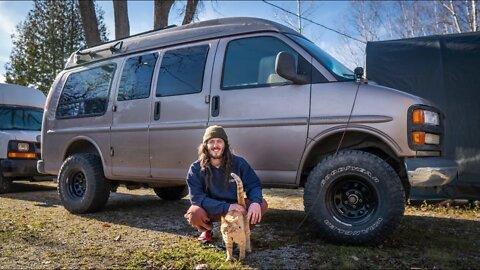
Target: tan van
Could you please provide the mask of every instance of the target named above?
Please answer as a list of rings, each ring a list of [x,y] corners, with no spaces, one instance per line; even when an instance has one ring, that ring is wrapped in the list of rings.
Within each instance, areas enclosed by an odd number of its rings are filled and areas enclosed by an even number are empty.
[[[43,109],[46,97],[40,90],[18,85],[0,83],[0,193],[6,193],[10,190],[12,181],[21,180],[28,180],[32,181],[45,180],[52,180],[52,177],[46,176],[37,172],[37,161],[40,156],[40,135],[43,113]]]
[[[84,213],[98,210],[104,206],[110,194],[119,185],[152,187],[161,198],[168,200],[180,199],[186,195],[185,178],[189,166],[197,157],[195,152],[208,125],[222,125],[227,132],[235,153],[246,158],[260,177],[264,186],[292,188],[305,187],[305,210],[328,240],[345,243],[369,243],[381,241],[397,227],[402,218],[410,186],[434,186],[446,184],[457,175],[456,163],[442,159],[443,119],[442,113],[426,100],[399,91],[363,81],[361,71],[354,73],[300,34],[280,24],[257,18],[225,18],[145,33],[75,52],[55,81],[48,96],[42,131],[42,160],[38,162],[38,171],[58,175],[60,198],[66,209],[73,213]]]

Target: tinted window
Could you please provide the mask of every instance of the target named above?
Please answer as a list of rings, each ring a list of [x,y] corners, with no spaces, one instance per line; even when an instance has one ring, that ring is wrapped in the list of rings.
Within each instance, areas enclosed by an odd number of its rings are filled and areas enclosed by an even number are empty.
[[[167,51],[164,55],[162,59],[161,67],[158,79],[156,91],[156,96],[167,96],[188,94],[201,92],[202,88],[204,71],[209,45],[203,45],[194,47],[184,48]]]
[[[39,131],[41,130],[41,126],[43,114],[43,111],[38,109],[25,108],[11,107],[0,107],[0,130],[34,130]]]
[[[153,73],[155,66],[157,58],[157,54],[149,54],[140,56],[133,57],[128,59],[123,70],[119,88],[118,99],[119,101],[136,99],[140,99],[149,97],[152,78]]]
[[[279,52],[284,51],[291,53],[297,60],[297,72],[310,77],[311,69],[311,65],[293,49],[278,39],[273,37],[256,37],[234,40],[228,43],[223,70],[222,89],[226,90],[231,89],[261,87],[278,84],[292,83],[289,81],[279,76],[275,71],[275,65],[276,57]]]
[[[354,73],[348,68],[329,54],[322,50],[311,41],[299,36],[287,34],[290,38],[307,51],[328,70],[335,76],[337,80],[342,81],[354,80]]]
[[[57,110],[57,117],[62,118],[74,117],[91,116],[103,114],[107,108],[109,91],[116,65],[114,64],[107,65],[71,74],[67,80],[60,98]]]

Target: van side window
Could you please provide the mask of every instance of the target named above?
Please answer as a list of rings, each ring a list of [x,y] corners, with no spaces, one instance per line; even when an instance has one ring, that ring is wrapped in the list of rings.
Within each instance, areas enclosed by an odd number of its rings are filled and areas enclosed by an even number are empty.
[[[156,61],[157,60],[157,56],[156,52],[151,54],[143,55],[129,58],[126,62],[124,67],[122,73],[117,100],[120,101],[138,99],[146,98],[150,96],[150,88]]]
[[[208,45],[202,45],[200,46],[190,47],[171,50],[166,52],[163,57],[157,83],[156,94],[157,97],[198,93],[202,91],[204,71],[209,47]]]
[[[69,118],[102,115],[106,110],[108,102],[108,96],[111,83],[116,66],[114,63],[70,74],[66,82],[62,93],[60,97],[56,114],[57,118]]]
[[[284,51],[291,53],[297,60],[297,69],[298,73],[311,77],[311,71],[312,67],[310,63],[289,46],[282,41],[274,37],[265,36],[263,37],[256,37],[239,39],[231,41],[227,46],[224,63],[221,87],[222,90],[228,90],[246,88],[264,87],[274,85],[290,84],[290,81],[279,76],[275,71],[275,65],[276,57],[279,52]]]

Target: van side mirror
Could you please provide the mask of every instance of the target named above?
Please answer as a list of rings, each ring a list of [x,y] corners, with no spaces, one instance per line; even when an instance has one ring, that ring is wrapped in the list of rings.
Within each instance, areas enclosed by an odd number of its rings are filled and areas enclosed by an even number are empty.
[[[283,51],[277,54],[275,65],[275,70],[278,75],[295,83],[296,84],[304,84],[308,83],[308,77],[297,73],[296,68],[296,64],[295,57],[290,53]]]
[[[354,69],[354,73],[356,82],[360,82],[363,77],[364,73],[364,71],[362,67],[357,67]]]

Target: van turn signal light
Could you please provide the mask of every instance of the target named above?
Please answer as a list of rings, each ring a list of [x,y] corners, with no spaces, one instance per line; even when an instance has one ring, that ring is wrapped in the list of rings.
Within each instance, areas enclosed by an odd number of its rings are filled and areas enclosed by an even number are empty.
[[[33,153],[27,152],[28,153],[22,152],[9,152],[8,155],[9,158],[18,158],[33,159],[37,157],[36,154],[37,153]]]
[[[425,144],[425,132],[416,131],[412,133],[412,138],[414,143],[417,144]]]

